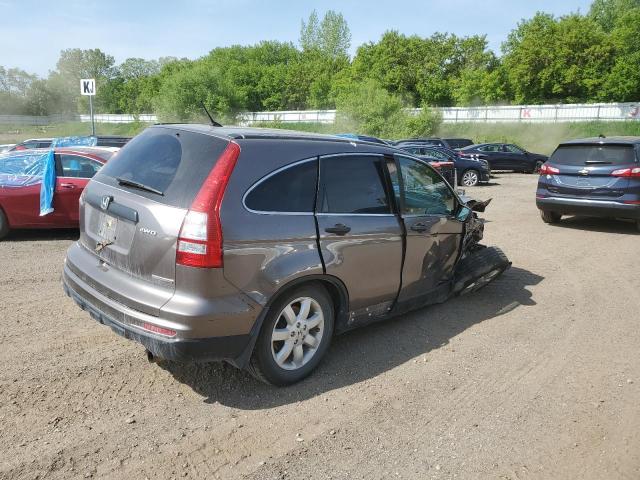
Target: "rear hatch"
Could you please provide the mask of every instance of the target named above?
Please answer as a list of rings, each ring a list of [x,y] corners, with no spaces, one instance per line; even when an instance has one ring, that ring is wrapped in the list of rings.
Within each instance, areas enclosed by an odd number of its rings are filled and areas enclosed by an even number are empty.
[[[171,126],[156,126],[150,128],[129,142],[94,178],[85,189],[82,202],[80,244],[97,259],[103,268],[84,273],[94,277],[94,286],[104,294],[132,307],[155,315],[175,290],[176,258],[177,240],[186,214],[205,180],[228,143],[228,140]],[[106,268],[113,273],[105,275]]]
[[[622,169],[638,167],[635,148],[630,144],[586,144],[570,144],[560,145],[552,155],[547,163],[549,167],[554,167],[560,171],[548,179],[547,187],[550,193],[556,196],[577,197],[591,199],[611,199],[623,196],[629,184],[629,177],[617,175]]]

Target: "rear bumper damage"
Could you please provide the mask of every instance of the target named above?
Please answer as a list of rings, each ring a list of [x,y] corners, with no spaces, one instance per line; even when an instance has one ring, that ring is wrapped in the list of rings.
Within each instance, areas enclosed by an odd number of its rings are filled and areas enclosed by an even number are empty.
[[[252,344],[252,338],[251,334],[200,338],[174,338],[148,332],[138,325],[143,325],[146,319],[146,314],[134,311],[104,296],[87,285],[65,265],[62,278],[64,291],[81,309],[87,311],[94,320],[111,328],[114,332],[123,337],[140,343],[156,358],[182,362],[203,362],[225,360],[235,364],[242,363],[248,349]],[[127,318],[127,323],[123,322],[123,318]]]
[[[598,200],[571,198],[551,197],[537,197],[536,202],[537,208],[544,211],[552,211],[564,215],[577,215],[618,218],[640,219],[640,204],[626,204],[621,202],[606,200]]]

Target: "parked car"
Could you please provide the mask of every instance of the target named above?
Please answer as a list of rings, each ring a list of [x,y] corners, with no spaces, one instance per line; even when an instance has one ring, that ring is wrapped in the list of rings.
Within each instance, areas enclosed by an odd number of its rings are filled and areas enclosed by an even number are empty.
[[[443,138],[433,137],[431,138],[418,138],[399,140],[395,142],[395,145],[400,147],[404,144],[423,144],[443,147],[454,150],[470,145],[474,143],[472,140],[463,138]]]
[[[562,215],[579,215],[630,219],[635,220],[640,231],[640,137],[600,137],[574,140],[560,144],[545,164],[541,167],[536,196],[536,203],[544,222],[555,223],[561,220]]]
[[[8,150],[11,151],[18,151],[30,149],[45,148],[49,148],[53,140],[52,138],[34,138],[32,139],[28,139],[15,145]]]
[[[336,136],[349,139],[365,141],[387,145],[389,144],[384,140],[371,136],[355,134],[347,133],[341,134],[336,134]]]
[[[0,144],[0,153],[3,153],[8,151],[14,147],[16,145],[14,144]]]
[[[333,334],[446,299],[455,294],[478,288],[504,271],[510,263],[498,249],[479,247],[484,225],[431,165],[391,147],[330,136],[267,129],[233,128],[193,125],[153,125],[132,140],[91,180],[80,201],[80,239],[69,248],[63,270],[64,290],[91,316],[127,338],[144,344],[149,360],[208,361],[221,359],[250,370],[257,378],[280,386],[303,379],[316,367],[327,350]]]
[[[97,135],[97,146],[106,147],[111,147],[120,148],[124,146],[132,137],[127,136],[105,135]]]
[[[18,151],[39,148],[50,148],[53,141],[53,138],[42,138],[40,139],[29,139],[13,146],[9,151]],[[96,146],[103,147],[111,147],[120,148],[126,144],[131,138],[126,136],[102,135],[96,136],[97,140]]]
[[[48,150],[30,150],[28,155],[24,152],[11,152],[0,155],[0,239],[6,236],[11,229],[56,228],[73,228],[78,226],[78,204],[81,193],[88,182],[102,166],[119,149],[98,147],[55,148],[55,157],[57,177],[53,200],[54,212],[40,217],[40,197],[42,170],[38,168],[37,163]]]
[[[533,173],[538,172],[543,163],[547,161],[548,157],[544,155],[530,152],[514,144],[494,143],[485,143],[468,146],[459,150],[462,157],[475,157],[487,160],[491,170],[507,170],[520,172]]]
[[[400,146],[401,149],[417,155],[426,156],[442,161],[449,162],[453,162],[456,172],[457,184],[463,186],[475,186],[482,182],[488,182],[490,179],[490,169],[487,160],[470,157],[462,157],[456,151],[443,147],[415,144],[406,144]]]

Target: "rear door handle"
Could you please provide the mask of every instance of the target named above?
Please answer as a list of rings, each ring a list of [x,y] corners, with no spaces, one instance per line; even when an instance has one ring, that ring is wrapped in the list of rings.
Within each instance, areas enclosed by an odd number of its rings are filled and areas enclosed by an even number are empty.
[[[71,183],[61,183],[60,186],[61,188],[66,189],[75,189],[76,187],[76,185]]]
[[[411,227],[410,226],[411,230],[418,232],[424,232],[428,230],[429,228],[426,224],[422,223],[415,223]]]
[[[325,232],[330,233],[332,233],[338,235],[344,235],[350,232],[351,228],[343,224],[336,224],[332,227],[329,227],[325,228]]]

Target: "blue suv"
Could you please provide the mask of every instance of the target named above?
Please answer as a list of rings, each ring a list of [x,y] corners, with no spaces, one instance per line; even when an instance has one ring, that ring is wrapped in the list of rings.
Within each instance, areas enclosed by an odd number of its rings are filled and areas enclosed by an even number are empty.
[[[640,137],[602,137],[574,140],[560,144],[546,163],[541,167],[536,196],[536,204],[545,223],[560,222],[562,215],[577,215],[631,219],[635,221],[640,231]]]

